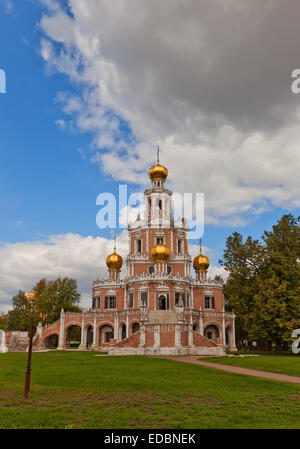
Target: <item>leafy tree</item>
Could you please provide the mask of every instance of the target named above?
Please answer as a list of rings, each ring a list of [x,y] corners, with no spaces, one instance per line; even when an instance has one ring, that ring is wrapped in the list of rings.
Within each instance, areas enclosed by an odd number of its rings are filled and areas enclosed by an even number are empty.
[[[35,327],[40,320],[44,324],[50,324],[58,319],[62,308],[66,311],[80,312],[82,310],[78,307],[80,300],[80,293],[78,292],[77,281],[68,277],[58,279],[51,281],[47,281],[47,279],[40,279],[33,289],[34,293],[34,298],[30,300],[26,297],[24,292],[20,291],[12,300],[13,305],[13,309],[8,312],[7,317],[7,326],[8,330],[17,330],[26,331],[29,329],[30,317],[33,312]]]
[[[59,319],[62,307],[64,311],[75,312],[80,312],[81,310],[78,306],[80,302],[80,293],[78,292],[77,281],[68,277],[60,278],[60,277],[53,281],[47,281],[46,279],[42,279],[36,284],[34,288],[36,303],[36,307],[39,313],[40,314],[44,314],[45,318],[44,323],[51,323]]]
[[[7,329],[7,317],[3,312],[0,316],[0,329],[6,331]]]
[[[261,241],[254,240],[249,236],[244,243],[242,236],[238,232],[227,238],[226,247],[221,262],[229,272],[229,277],[226,283],[224,291],[227,307],[233,309],[237,316],[238,328],[237,336],[253,340],[263,340],[269,342],[269,347],[275,341],[277,353],[281,351],[282,343],[291,341],[291,331],[300,325],[300,232],[299,224],[300,218],[296,218],[289,214],[282,217],[270,232],[265,231]]]

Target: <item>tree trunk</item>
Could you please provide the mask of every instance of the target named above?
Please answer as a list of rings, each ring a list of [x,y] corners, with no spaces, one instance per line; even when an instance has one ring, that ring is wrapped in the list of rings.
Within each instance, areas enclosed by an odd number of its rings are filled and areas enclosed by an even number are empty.
[[[272,352],[272,341],[268,341],[268,351],[270,355]]]
[[[282,351],[282,341],[280,340],[276,340],[276,347],[275,352],[277,355],[281,355]]]

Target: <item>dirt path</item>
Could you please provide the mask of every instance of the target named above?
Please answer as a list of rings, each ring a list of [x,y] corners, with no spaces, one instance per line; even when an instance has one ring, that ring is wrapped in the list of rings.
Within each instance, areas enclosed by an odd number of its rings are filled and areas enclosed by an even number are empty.
[[[269,372],[241,367],[234,366],[230,365],[219,364],[205,361],[199,360],[199,356],[175,356],[173,357],[163,357],[168,359],[173,360],[209,367],[228,372],[247,375],[264,378],[280,381],[290,382],[293,383],[300,384],[300,377]]]

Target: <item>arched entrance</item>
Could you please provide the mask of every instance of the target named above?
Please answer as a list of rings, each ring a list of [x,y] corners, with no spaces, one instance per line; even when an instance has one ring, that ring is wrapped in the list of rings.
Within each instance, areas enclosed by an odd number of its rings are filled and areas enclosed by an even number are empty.
[[[133,323],[132,326],[132,334],[133,334],[139,331],[140,330],[140,326],[139,323]]]
[[[99,329],[99,346],[108,345],[111,339],[113,339],[113,330],[112,326],[108,325],[102,325]]]
[[[160,295],[158,299],[158,309],[161,310],[166,310],[167,308],[167,301],[166,296],[162,295]]]
[[[80,344],[81,340],[81,327],[77,325],[72,325],[67,328],[66,332],[65,341],[65,347],[68,348],[78,348]]]
[[[196,321],[194,321],[193,324],[193,330],[199,333],[199,323]]]
[[[121,341],[122,340],[126,338],[126,326],[123,322],[123,324],[121,324],[120,329],[120,333],[119,333]]]
[[[86,347],[87,349],[90,348],[93,342],[93,328],[90,324],[87,328],[86,333]]]
[[[52,334],[47,337],[46,338],[44,342],[45,346],[45,348],[50,349],[56,349],[58,345],[58,335],[56,334]]]
[[[225,338],[226,346],[229,347],[234,346],[234,344],[232,342],[233,336],[232,327],[230,326],[228,326],[225,331]]]
[[[204,332],[204,336],[209,339],[215,342],[219,337],[219,331],[217,327],[218,326],[213,325],[209,325],[205,328]]]

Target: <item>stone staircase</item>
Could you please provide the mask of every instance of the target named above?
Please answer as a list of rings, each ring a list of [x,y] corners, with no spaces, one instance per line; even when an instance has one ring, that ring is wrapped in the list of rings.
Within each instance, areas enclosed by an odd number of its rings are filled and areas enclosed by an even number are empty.
[[[172,324],[177,323],[176,313],[172,310],[149,310],[148,317],[148,323],[155,324]]]

